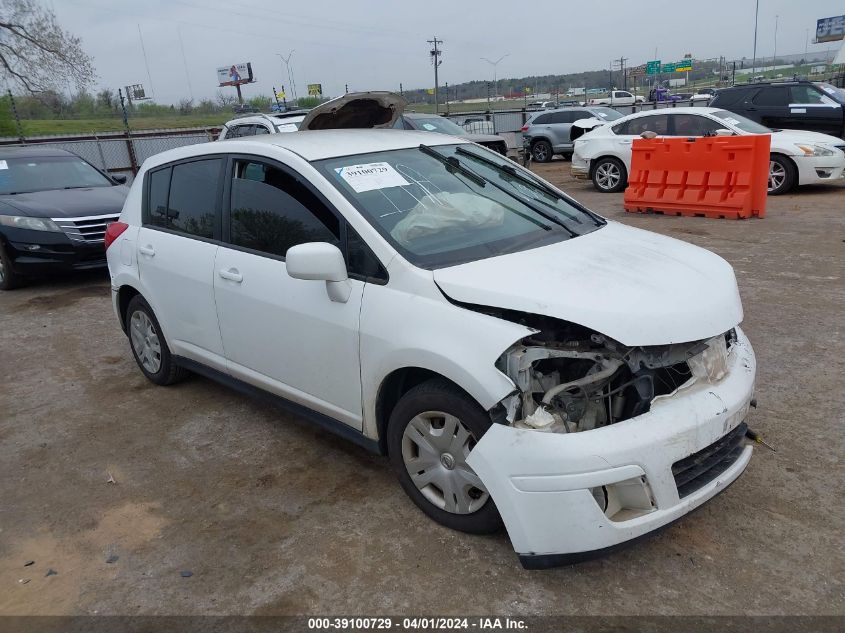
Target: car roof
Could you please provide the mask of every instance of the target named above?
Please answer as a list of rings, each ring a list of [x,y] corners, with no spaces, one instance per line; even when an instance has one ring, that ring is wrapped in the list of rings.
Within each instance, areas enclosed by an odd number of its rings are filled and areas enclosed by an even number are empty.
[[[441,118],[445,118],[438,114],[427,113],[407,112],[403,112],[402,116],[406,118],[413,119],[436,118],[435,117]]]
[[[52,147],[0,147],[0,158],[4,159],[9,158],[42,157],[75,156],[72,152]]]
[[[178,160],[207,154],[248,152],[262,146],[278,147],[297,154],[307,161],[416,147],[422,144],[430,146],[465,143],[464,139],[444,134],[434,134],[430,132],[390,129],[338,129],[334,130],[311,130],[280,134],[271,134],[229,139],[212,143],[205,143],[178,148],[158,154],[149,159],[150,167]]]
[[[625,116],[624,119],[661,114],[711,114],[724,110],[723,108],[713,107],[700,107],[689,106],[685,107],[678,107],[662,108],[634,113]],[[622,120],[621,119],[611,122],[615,124]]]

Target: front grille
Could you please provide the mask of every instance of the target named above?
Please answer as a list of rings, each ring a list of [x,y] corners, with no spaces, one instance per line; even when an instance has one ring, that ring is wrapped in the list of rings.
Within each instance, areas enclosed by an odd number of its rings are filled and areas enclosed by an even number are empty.
[[[104,215],[73,218],[54,218],[53,220],[64,232],[71,240],[78,243],[91,244],[100,244],[104,242],[104,236],[108,224],[118,220],[119,214]]]
[[[707,447],[696,453],[674,463],[672,467],[673,474],[680,498],[684,498],[709,483],[730,467],[739,457],[743,449],[743,442],[747,429],[747,423],[743,422],[726,435]]]

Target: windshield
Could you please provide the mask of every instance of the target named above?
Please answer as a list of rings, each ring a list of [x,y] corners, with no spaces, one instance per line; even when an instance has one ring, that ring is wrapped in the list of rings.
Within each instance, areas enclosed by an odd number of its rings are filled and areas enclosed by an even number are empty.
[[[595,114],[596,118],[606,121],[613,121],[623,117],[623,115],[617,111],[611,108],[591,108],[590,111]]]
[[[711,113],[712,115],[722,120],[736,128],[748,133],[757,134],[770,134],[772,130],[747,118],[729,111],[720,110]]]
[[[112,182],[82,159],[72,156],[60,156],[56,157],[37,157],[0,159],[0,194],[11,194],[63,189],[113,186]]]
[[[834,86],[828,83],[820,83],[815,84],[826,93],[826,94],[840,103],[845,104],[845,89]]]
[[[596,230],[605,223],[554,191],[528,171],[495,153],[471,144],[418,147],[315,161],[315,166],[362,214],[397,251],[413,264],[422,268],[434,269],[519,251],[568,239]]]
[[[453,135],[467,135],[466,130],[450,120],[440,117],[433,117],[424,119],[418,118],[410,119],[414,127],[420,130],[436,132]]]

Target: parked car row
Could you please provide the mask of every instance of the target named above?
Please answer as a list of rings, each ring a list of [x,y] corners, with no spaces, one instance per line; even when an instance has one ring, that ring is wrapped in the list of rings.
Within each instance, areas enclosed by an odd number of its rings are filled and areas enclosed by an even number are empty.
[[[785,193],[800,185],[834,182],[841,178],[845,169],[845,140],[813,131],[793,130],[772,130],[740,115],[719,108],[703,107],[688,108],[684,107],[648,111],[621,117],[610,124],[602,125],[575,140],[572,161],[572,174],[579,178],[590,178],[598,190],[604,192],[617,192],[625,189],[630,168],[633,141],[646,131],[661,136],[702,137],[725,133],[736,135],[771,134],[771,150],[768,191],[773,195]]]

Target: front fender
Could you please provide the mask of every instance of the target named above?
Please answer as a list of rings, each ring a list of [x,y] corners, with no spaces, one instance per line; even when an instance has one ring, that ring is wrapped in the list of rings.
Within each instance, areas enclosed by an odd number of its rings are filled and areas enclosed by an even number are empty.
[[[378,436],[376,405],[379,389],[386,377],[398,369],[417,367],[440,374],[462,388],[487,411],[516,388],[512,381],[495,367],[496,361],[507,348],[534,331],[523,326],[462,308],[448,302],[445,297],[413,295],[384,286],[368,284],[365,289],[360,324],[361,371],[364,426],[365,435],[374,439]]]

